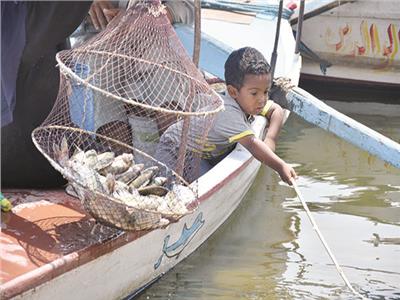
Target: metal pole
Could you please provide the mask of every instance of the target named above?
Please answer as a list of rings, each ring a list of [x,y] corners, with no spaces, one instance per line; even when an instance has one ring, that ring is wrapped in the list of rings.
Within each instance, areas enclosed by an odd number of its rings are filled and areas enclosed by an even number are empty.
[[[300,50],[299,49],[301,40],[302,30],[303,21],[305,5],[305,0],[301,0],[299,13],[298,20],[296,37],[295,54],[298,54]]]
[[[186,163],[186,154],[187,150],[188,136],[190,124],[190,119],[194,116],[185,116],[183,120],[182,130],[181,137],[181,143],[178,152],[178,156],[176,168],[176,173],[182,177],[184,177],[184,170]],[[193,62],[198,68],[200,54],[201,28],[201,5],[200,0],[194,0],[195,10],[194,36],[193,58]],[[190,89],[190,94],[188,102],[185,108],[186,111],[190,112],[192,107],[193,101],[195,94],[193,83],[192,82]]]
[[[193,57],[193,61],[197,68],[199,64],[200,53],[201,35],[201,0],[195,0],[194,3],[195,8],[194,31],[194,38]]]
[[[277,50],[280,32],[280,27],[282,15],[283,7],[283,0],[280,0],[279,5],[278,17],[277,22],[275,37],[274,47],[273,52],[271,58],[271,76],[273,80],[274,76],[274,75],[277,58]]]

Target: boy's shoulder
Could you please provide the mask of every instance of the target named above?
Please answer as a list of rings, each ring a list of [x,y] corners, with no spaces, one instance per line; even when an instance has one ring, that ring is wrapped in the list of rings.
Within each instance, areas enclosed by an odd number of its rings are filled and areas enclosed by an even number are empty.
[[[221,97],[223,100],[225,108],[225,111],[229,109],[238,110],[242,111],[239,105],[235,99],[231,97],[227,91],[228,90],[226,90],[219,93]]]
[[[229,95],[230,94],[226,91],[225,93],[220,93],[222,100],[223,98],[224,105],[224,109],[218,113],[216,117],[215,124],[221,123],[222,124],[231,124],[235,122],[244,123],[248,123],[248,117],[245,113],[241,108],[237,101]]]

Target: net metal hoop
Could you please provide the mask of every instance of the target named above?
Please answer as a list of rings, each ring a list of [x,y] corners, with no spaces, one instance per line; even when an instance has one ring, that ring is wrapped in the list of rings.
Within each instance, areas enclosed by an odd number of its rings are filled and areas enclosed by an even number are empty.
[[[56,58],[59,67],[61,72],[68,76],[68,75],[80,82],[85,86],[97,91],[104,95],[131,105],[135,105],[144,108],[159,112],[170,113],[183,116],[205,116],[215,114],[224,109],[223,101],[218,93],[211,89],[212,93],[220,99],[221,103],[216,109],[208,111],[202,112],[190,112],[180,111],[158,107],[138,102],[131,99],[127,99],[113,94],[97,87],[89,83],[90,77],[86,80],[84,80],[80,77],[75,74],[70,68],[65,65],[59,57],[60,53],[57,53]],[[136,61],[150,65],[154,65],[162,68],[167,69],[172,72],[193,80],[201,86],[207,88],[208,86],[200,81],[188,75],[173,69],[167,67],[161,64],[155,63],[150,62],[142,59],[119,54],[102,51],[87,50],[83,50],[74,49],[75,52],[88,53],[93,53],[103,55],[115,56],[124,58]]]
[[[173,170],[169,168],[163,163],[155,159],[151,156],[140,150],[127,144],[112,138],[103,135],[98,133],[86,130],[66,126],[56,125],[48,125],[46,126],[42,126],[34,129],[31,135],[34,143],[38,150],[42,153],[55,169],[64,175],[65,173],[63,168],[53,159],[46,153],[42,150],[42,146],[38,142],[35,136],[39,131],[44,130],[59,129],[67,131],[77,132],[87,134],[95,135],[103,139],[114,143],[124,147],[130,149],[136,153],[138,153],[143,156],[170,170],[173,174],[175,176],[182,182],[188,186],[190,186],[190,184]]]

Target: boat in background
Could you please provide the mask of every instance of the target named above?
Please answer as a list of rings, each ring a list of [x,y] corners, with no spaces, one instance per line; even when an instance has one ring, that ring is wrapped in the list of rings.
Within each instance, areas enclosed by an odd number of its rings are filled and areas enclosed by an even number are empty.
[[[381,1],[377,0],[334,1],[324,0],[307,0],[305,4],[306,8],[301,36],[304,46],[302,50],[303,62],[301,73],[302,79],[320,80],[326,82],[335,82],[389,87],[400,88],[400,9],[398,5],[398,1],[392,0]],[[296,31],[297,12],[291,18],[292,27]],[[297,6],[299,7],[300,0],[296,0]]]

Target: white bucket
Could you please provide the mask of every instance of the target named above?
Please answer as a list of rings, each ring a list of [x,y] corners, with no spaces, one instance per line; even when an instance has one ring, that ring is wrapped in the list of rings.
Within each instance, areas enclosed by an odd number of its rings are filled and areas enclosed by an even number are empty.
[[[132,132],[132,142],[134,147],[140,150],[153,157],[155,153],[160,137],[158,129],[157,122],[153,119],[146,117],[142,117],[134,115],[129,115],[128,117]],[[135,161],[137,163],[142,163],[141,158],[136,156]]]

